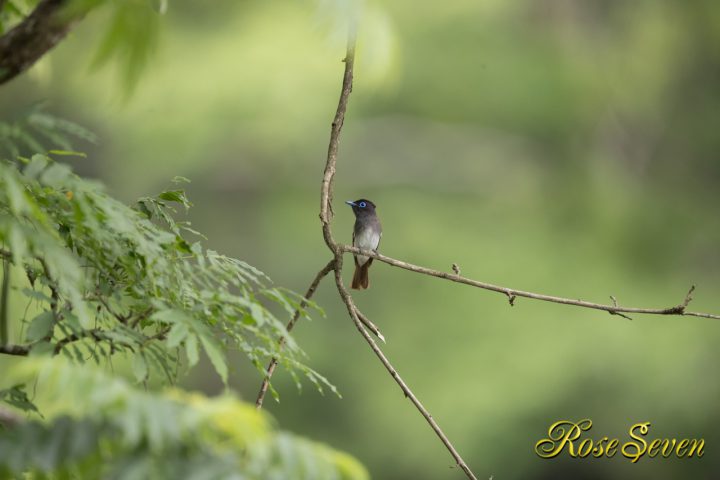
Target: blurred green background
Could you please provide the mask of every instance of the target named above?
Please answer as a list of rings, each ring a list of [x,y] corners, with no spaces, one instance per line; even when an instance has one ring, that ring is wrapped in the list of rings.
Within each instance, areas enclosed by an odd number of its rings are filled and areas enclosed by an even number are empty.
[[[720,129],[720,3],[714,1],[498,0],[427,3],[401,0],[367,4],[361,19],[356,80],[342,137],[335,191],[335,237],[349,243],[353,219],[340,200],[372,198],[384,225],[383,254],[448,272],[455,261],[468,277],[516,288],[600,302],[616,296],[621,305],[667,307],[680,303],[691,284],[698,286],[690,309],[720,313]],[[332,2],[176,2],[163,17],[158,47],[132,95],[126,96],[114,68],[89,69],[103,26],[103,11],[92,13],[66,41],[21,78],[0,89],[0,115],[9,120],[41,101],[47,110],[93,129],[101,138],[99,145],[78,145],[90,158],[70,161],[77,172],[102,179],[113,193],[126,201],[165,188],[176,174],[190,178],[191,222],[209,237],[208,246],[243,259],[268,273],[278,284],[302,292],[328,258],[318,222],[319,190],[331,121],[338,98],[344,51],[343,8]],[[376,264],[371,271],[372,288],[356,294],[356,302],[387,336],[386,354],[443,428],[479,478],[676,479],[716,478],[720,393],[720,324],[712,319],[636,316],[631,321],[601,312],[518,299],[512,308],[504,296]],[[338,386],[344,398],[320,395],[308,384],[300,394],[282,371],[274,379],[282,399],[266,406],[283,427],[355,454],[377,478],[451,479],[464,477],[417,411],[410,405],[356,331],[327,279],[316,297],[328,316],[300,324],[295,332],[312,365]],[[592,418],[591,436],[625,439],[632,423],[651,421],[649,438],[705,438],[707,451],[702,459],[576,459],[541,460],[532,451],[552,422]],[[261,377],[238,357],[230,383],[247,399],[254,400]],[[221,383],[204,367],[190,373],[183,385],[215,394]]]

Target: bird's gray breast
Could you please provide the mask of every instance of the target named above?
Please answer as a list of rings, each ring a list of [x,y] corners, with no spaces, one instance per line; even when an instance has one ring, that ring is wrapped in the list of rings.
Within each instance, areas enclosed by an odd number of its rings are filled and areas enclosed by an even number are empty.
[[[379,244],[381,234],[377,229],[370,227],[356,229],[353,241],[353,245],[364,250],[376,250]],[[361,255],[356,255],[356,259],[361,266],[368,260],[368,257]]]

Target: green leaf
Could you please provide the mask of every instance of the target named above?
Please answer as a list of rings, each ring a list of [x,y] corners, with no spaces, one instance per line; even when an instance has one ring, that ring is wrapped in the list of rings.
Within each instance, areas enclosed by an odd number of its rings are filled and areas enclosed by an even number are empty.
[[[186,353],[188,360],[189,366],[194,366],[198,363],[199,359],[197,336],[193,334],[187,336],[185,346]]]
[[[47,185],[58,188],[64,186],[67,180],[70,176],[72,174],[70,168],[66,165],[59,163],[53,163],[43,172],[40,178],[41,182]]]
[[[17,216],[18,216],[30,210],[22,187],[13,176],[4,176],[5,186],[9,202],[10,211]]]
[[[200,336],[203,347],[214,368],[223,381],[224,384],[227,384],[228,373],[228,369],[225,356],[222,352],[220,348],[213,339],[205,336]]]
[[[53,300],[49,296],[42,292],[26,288],[22,288],[22,293],[28,297],[42,302],[50,303]]]
[[[65,150],[58,150],[52,149],[54,150],[49,150],[48,153],[61,156],[75,156],[85,158],[87,158],[87,154],[80,152]]]
[[[38,315],[31,321],[26,334],[26,340],[29,342],[34,342],[45,338],[50,332],[53,325],[54,315],[52,311],[44,311]]]
[[[111,3],[114,7],[109,24],[104,27],[104,37],[101,41],[93,62],[94,67],[100,67],[110,59],[114,57],[120,64],[124,85],[128,93],[133,89],[158,42],[159,16],[152,12],[147,2],[136,2],[124,1]]]
[[[55,350],[55,345],[47,341],[41,341],[34,344],[31,349],[29,355],[31,357],[40,357],[53,354]]]
[[[19,225],[15,224],[10,226],[9,241],[13,256],[13,261],[16,265],[20,265],[27,253],[28,242],[25,236],[22,228]]]
[[[167,337],[167,344],[168,348],[174,348],[178,347],[183,340],[188,336],[189,330],[187,324],[183,323],[175,323],[172,327]]]
[[[168,191],[165,191],[159,194],[158,197],[163,200],[170,201],[181,204],[187,208],[191,206],[183,190],[172,190]]]
[[[146,359],[144,353],[136,353],[133,357],[132,369],[135,377],[138,382],[142,382],[146,380],[148,376],[148,367]]]
[[[35,404],[29,399],[25,391],[25,385],[20,384],[7,389],[0,390],[0,400],[20,409],[27,412],[34,412],[39,414],[39,411]]]
[[[30,163],[26,167],[23,172],[24,175],[32,179],[36,179],[40,174],[47,166],[49,162],[46,156],[40,154],[36,154],[32,156]]]

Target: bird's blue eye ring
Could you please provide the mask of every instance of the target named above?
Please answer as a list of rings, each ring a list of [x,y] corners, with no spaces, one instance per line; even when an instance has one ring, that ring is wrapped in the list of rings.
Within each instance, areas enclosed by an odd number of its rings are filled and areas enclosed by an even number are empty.
[[[366,202],[360,202],[359,205],[361,208],[365,208],[367,206]]]

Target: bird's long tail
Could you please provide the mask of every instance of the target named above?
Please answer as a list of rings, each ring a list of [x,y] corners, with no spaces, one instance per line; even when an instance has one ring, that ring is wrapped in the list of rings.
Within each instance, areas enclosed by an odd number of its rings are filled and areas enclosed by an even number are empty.
[[[351,288],[356,289],[367,289],[369,286],[369,275],[368,271],[373,259],[371,258],[361,265],[356,261],[355,268],[351,285]]]

